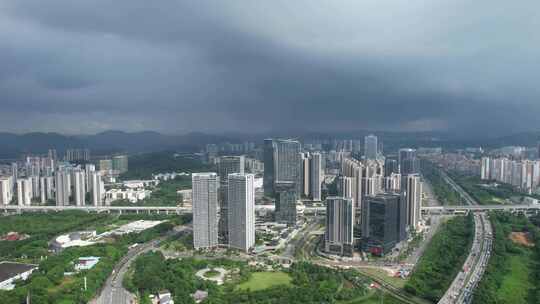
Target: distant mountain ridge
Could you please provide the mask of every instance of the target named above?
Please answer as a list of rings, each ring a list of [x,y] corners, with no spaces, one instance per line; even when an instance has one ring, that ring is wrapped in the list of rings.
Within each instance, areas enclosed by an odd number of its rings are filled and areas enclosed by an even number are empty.
[[[291,133],[290,135],[265,133],[261,134],[226,133],[218,135],[195,132],[179,135],[168,135],[153,131],[129,132],[111,130],[92,135],[67,135],[51,132],[35,132],[23,134],[0,132],[0,159],[15,158],[27,153],[42,154],[54,147],[61,156],[68,148],[90,148],[94,155],[122,152],[132,153],[161,151],[168,150],[187,151],[198,151],[209,143],[235,142],[250,141],[261,143],[264,138],[275,137],[298,137],[306,139],[345,138],[352,138],[361,139],[369,133],[374,133],[382,138],[385,150],[395,150],[400,147],[409,146],[413,147],[426,146],[440,146],[451,148],[476,147],[480,146],[489,148],[507,145],[536,146],[540,138],[540,132],[524,132],[498,137],[490,137],[466,138],[442,132],[394,132],[360,131],[337,133],[319,133],[301,132]]]
[[[23,134],[4,133],[0,133],[0,159],[12,158],[16,158],[25,153],[33,153],[38,154],[47,153],[48,149],[56,149],[60,156],[66,150],[72,148],[90,148],[93,154],[104,154],[114,152],[127,152],[131,153],[170,150],[196,151],[208,143],[225,141],[228,138],[221,136],[209,135],[201,133],[190,133],[183,135],[167,135],[152,131],[133,132],[115,131],[106,131],[93,135],[64,135],[56,133],[47,133],[35,132]]]

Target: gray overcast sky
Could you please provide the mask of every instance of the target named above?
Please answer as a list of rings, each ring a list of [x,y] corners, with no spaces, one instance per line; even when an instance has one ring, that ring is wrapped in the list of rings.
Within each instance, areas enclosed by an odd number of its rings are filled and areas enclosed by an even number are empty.
[[[55,131],[66,133],[93,133],[111,129],[132,131],[155,130],[167,133],[240,131],[251,132],[296,130],[329,131],[365,129],[403,131],[446,130],[464,132],[506,133],[539,129],[540,99],[540,3],[536,0],[510,1],[488,0],[354,0],[236,1],[176,0],[100,0],[84,1],[62,0],[0,0],[0,132]]]

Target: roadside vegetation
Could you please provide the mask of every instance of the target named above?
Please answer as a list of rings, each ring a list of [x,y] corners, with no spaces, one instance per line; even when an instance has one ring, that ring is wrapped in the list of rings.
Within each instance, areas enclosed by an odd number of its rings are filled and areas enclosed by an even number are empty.
[[[455,217],[449,220],[441,226],[430,242],[424,254],[420,259],[415,269],[404,288],[407,292],[435,303],[440,300],[463,265],[466,259],[473,240],[474,232],[474,223],[472,215]]]
[[[504,303],[527,304],[540,304],[540,230],[538,226],[540,222],[540,217],[536,217],[530,220],[522,215],[513,215],[509,213],[497,212],[491,212],[490,217],[493,229],[493,250],[485,273],[474,294],[473,303],[479,304]]]
[[[421,171],[424,178],[429,182],[436,197],[438,201],[445,205],[462,205],[461,199],[459,194],[444,180],[440,173],[439,169],[432,163],[424,159],[421,163]]]

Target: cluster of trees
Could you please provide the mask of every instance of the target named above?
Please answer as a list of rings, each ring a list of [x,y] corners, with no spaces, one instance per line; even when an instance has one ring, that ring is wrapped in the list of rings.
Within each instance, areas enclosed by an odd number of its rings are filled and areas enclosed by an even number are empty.
[[[502,285],[503,281],[510,271],[510,257],[513,255],[519,255],[528,254],[524,251],[533,250],[532,257],[535,262],[529,266],[533,268],[530,274],[529,281],[534,288],[529,291],[529,296],[525,299],[526,303],[536,304],[540,303],[540,229],[537,228],[540,223],[540,216],[536,216],[529,221],[524,215],[513,215],[509,213],[499,212],[491,212],[490,219],[493,230],[493,236],[492,251],[488,266],[481,281],[475,291],[473,299],[474,303],[486,304],[491,303],[502,303],[503,300],[499,298],[497,292]],[[521,232],[527,232],[534,245],[532,249],[518,245],[509,239],[509,234],[514,231]],[[524,282],[515,286],[524,288],[528,288]]]
[[[363,296],[367,294],[366,284],[368,283],[365,277],[352,270],[342,271],[332,269],[305,262],[300,262],[292,265],[288,272],[293,277],[292,286],[278,286],[253,292],[247,291],[236,291],[225,294],[223,297],[211,299],[211,303],[266,303],[270,304],[287,303],[336,303],[339,301],[349,301]]]
[[[444,205],[461,205],[460,195],[444,180],[440,173],[439,169],[432,163],[426,160],[422,160],[421,165],[421,171],[424,178],[429,182],[432,187],[434,193],[438,200]]]
[[[175,179],[161,182],[155,188],[150,196],[136,203],[132,203],[127,200],[119,200],[112,202],[112,206],[176,206],[181,198],[181,196],[177,194],[177,190],[191,189],[191,177],[176,177]]]
[[[512,186],[507,184],[504,184],[497,182],[498,186],[496,188],[488,187],[484,187],[480,185],[486,182],[483,181],[477,176],[466,175],[462,173],[458,172],[449,172],[453,180],[457,183],[475,199],[478,203],[483,205],[492,204],[497,204],[501,203],[493,199],[495,198],[502,199],[508,199],[516,195],[520,195],[519,193],[515,192]]]
[[[148,153],[129,156],[129,168],[128,172],[122,174],[119,178],[126,179],[148,179],[152,178],[152,174],[171,172],[188,172],[207,171],[211,169],[211,167],[201,162],[198,158],[193,155],[177,155],[172,152],[156,152],[152,153]]]
[[[0,222],[0,235],[4,235],[8,232],[13,231],[23,234],[28,234],[30,237],[26,239],[17,241],[0,241],[0,257],[5,259],[25,257],[32,260],[48,255],[48,243],[54,236],[79,229],[87,229],[90,227],[97,227],[110,222],[114,219],[111,215],[103,214],[90,214],[80,211],[67,211],[65,212],[41,214],[36,213],[32,213],[2,218]]]
[[[59,254],[46,259],[39,264],[39,269],[34,272],[29,280],[19,283],[15,289],[11,291],[0,292],[0,302],[17,304],[20,303],[26,303],[26,297],[30,296],[32,303],[49,304],[86,303],[93,298],[106,280],[117,262],[127,252],[127,247],[120,244],[99,244],[94,246],[84,247],[74,247],[66,249]],[[82,256],[96,256],[100,257],[100,261],[94,268],[67,276],[63,274],[66,272],[73,272],[74,263]],[[87,290],[84,289],[84,280],[85,276],[87,280]]]
[[[437,302],[442,297],[461,268],[466,258],[472,242],[474,233],[474,221],[472,215],[460,217],[454,217],[442,225],[431,241],[428,247],[405,286],[405,290],[410,293],[434,302]]]
[[[172,219],[140,233],[132,233],[117,237],[113,242],[83,247],[76,247],[68,248],[56,255],[51,255],[40,261],[38,270],[34,272],[28,280],[18,283],[15,290],[0,292],[0,303],[26,303],[26,298],[29,294],[32,303],[49,304],[86,303],[96,295],[116,264],[127,251],[129,245],[135,243],[144,243],[159,237],[170,231],[175,225],[185,223],[191,220],[191,216],[176,216]],[[39,250],[47,253],[47,240],[60,233],[111,223],[115,220],[126,221],[142,219],[143,215],[121,215],[117,217],[101,214],[90,214],[82,212],[63,212],[51,214],[26,214],[19,216],[6,217],[0,223],[1,229],[12,229],[17,228],[26,233],[33,232],[42,244]],[[74,263],[82,256],[95,256],[100,257],[100,261],[94,268],[71,275],[64,275],[64,273],[73,271]],[[26,244],[22,241],[12,242],[16,252],[25,252]],[[161,215],[150,216],[150,219],[163,219]],[[83,289],[85,276],[87,280],[87,290]],[[42,225],[40,235],[38,231],[38,225]],[[26,230],[22,225],[27,224]],[[51,219],[50,224],[46,219]],[[0,250],[5,250],[0,245]]]
[[[209,297],[205,303],[220,304],[253,303],[334,303],[338,301],[349,301],[367,294],[367,279],[354,271],[339,271],[305,262],[293,264],[289,271],[292,278],[292,286],[278,286],[256,291],[242,290],[235,288],[237,284],[248,280],[251,272],[243,262],[237,262],[223,259],[206,261],[193,259],[167,260],[158,252],[151,252],[141,256],[134,262],[131,275],[124,281],[124,286],[130,290],[139,294],[144,304],[150,295],[166,288],[172,292],[175,303],[193,303],[193,299],[189,296],[199,289],[209,291]],[[216,266],[239,269],[239,275],[237,279],[222,286],[196,278],[195,273],[200,269]]]
[[[217,285],[207,281],[201,280],[194,275],[197,271],[208,267],[219,266],[227,268],[236,268],[240,269],[240,275],[246,277],[248,273],[245,263],[222,259],[212,260],[199,260],[191,258],[177,259],[165,259],[161,252],[149,252],[138,257],[133,264],[130,275],[126,277],[123,283],[125,288],[140,295],[141,303],[147,303],[150,294],[154,294],[162,290],[167,289],[172,292],[175,303],[195,303],[191,296],[198,289],[207,291],[212,295],[222,294]]]

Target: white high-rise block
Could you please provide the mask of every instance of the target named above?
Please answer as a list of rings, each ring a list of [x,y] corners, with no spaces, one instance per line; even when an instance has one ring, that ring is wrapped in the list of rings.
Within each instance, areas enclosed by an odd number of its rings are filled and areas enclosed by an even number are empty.
[[[68,171],[60,170],[56,172],[55,179],[56,201],[56,206],[64,206],[70,204],[69,197],[70,199],[70,191],[71,183],[70,181],[71,175]]]
[[[7,205],[11,203],[13,196],[13,179],[10,175],[6,177],[0,177],[0,205]]]
[[[102,203],[105,197],[105,191],[104,184],[101,173],[99,172],[92,172],[91,176],[91,180],[90,184],[92,185],[91,187],[92,199],[92,203],[94,206],[98,206],[102,205]]]
[[[419,175],[415,174],[407,175],[406,184],[406,192],[405,192],[407,203],[407,225],[412,229],[416,229],[418,228],[421,216],[421,209],[422,187],[421,180]]]
[[[93,164],[85,164],[86,183],[86,191],[92,193],[92,175],[96,170],[95,165]]]
[[[17,182],[17,193],[18,205],[21,206],[27,205],[31,205],[32,193],[32,180],[29,178],[25,178],[23,179],[18,179]]]
[[[217,173],[192,173],[192,193],[193,215],[193,235],[194,247],[195,249],[216,247],[218,244],[218,197],[219,179]]]
[[[255,245],[255,201],[254,178],[254,174],[242,174],[234,173],[228,175],[228,200],[229,198],[228,215],[229,246],[235,248],[240,249],[246,252]]]
[[[74,190],[73,194],[74,198],[74,201],[77,206],[84,206],[86,203],[86,191],[85,172],[81,170],[78,170],[73,172],[73,180]]]

